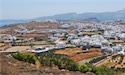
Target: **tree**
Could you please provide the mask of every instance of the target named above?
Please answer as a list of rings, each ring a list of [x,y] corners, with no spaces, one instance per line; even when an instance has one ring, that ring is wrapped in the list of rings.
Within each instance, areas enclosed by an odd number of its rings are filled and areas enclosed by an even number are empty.
[[[79,71],[84,72],[82,73],[89,72],[92,70],[89,66],[88,66],[85,64],[81,65],[79,65]]]
[[[15,59],[19,59],[17,60],[27,62],[31,63],[35,64],[35,63],[37,59],[35,56],[27,54],[15,53],[16,54],[11,54],[13,58],[14,57]]]
[[[99,75],[114,75],[115,71],[114,73],[114,70],[105,66],[99,66],[101,67],[97,67],[96,70],[96,74]]]

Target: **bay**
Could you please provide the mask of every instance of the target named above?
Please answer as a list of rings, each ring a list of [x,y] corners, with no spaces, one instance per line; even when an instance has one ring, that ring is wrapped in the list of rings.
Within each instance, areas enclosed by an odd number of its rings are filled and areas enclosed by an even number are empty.
[[[13,22],[9,21],[11,22],[0,22],[0,28],[2,26],[14,24],[22,23],[24,22],[15,22],[11,21]]]

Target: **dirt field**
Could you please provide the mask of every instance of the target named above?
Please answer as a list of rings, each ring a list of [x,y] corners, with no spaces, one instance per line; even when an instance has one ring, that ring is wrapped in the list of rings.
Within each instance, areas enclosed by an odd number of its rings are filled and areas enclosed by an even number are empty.
[[[96,52],[101,49],[98,49],[94,48],[90,49],[90,51],[88,52],[79,48],[67,48],[63,50],[58,50],[54,53],[59,54],[64,54],[70,56],[72,60],[74,60],[76,62],[86,59],[98,56],[102,55],[102,53],[100,52]],[[86,52],[88,53],[83,53]]]
[[[79,52],[83,52],[83,50],[79,48],[67,48],[63,50],[58,50],[54,53],[59,54],[63,54],[67,55],[71,57],[75,55]]]
[[[121,63],[119,64],[120,63],[115,63],[115,67],[121,68],[125,68],[125,55]],[[120,60],[119,59],[119,61],[120,61]]]
[[[94,52],[95,51],[101,51],[101,48],[91,48],[90,51]]]
[[[102,55],[102,53],[98,52],[89,52],[91,53],[86,53],[78,54],[70,58],[76,62],[78,62],[78,61],[90,58]]]
[[[122,63],[118,63],[121,59],[114,58],[116,59],[114,60],[112,60],[112,57],[108,58],[105,60],[101,62],[96,65],[96,66],[100,65],[98,66],[103,65],[105,65],[109,67],[124,68],[125,68],[125,56],[124,56],[121,62]]]
[[[7,51],[14,50],[24,51],[31,48],[30,46],[14,46],[12,47],[7,49]]]

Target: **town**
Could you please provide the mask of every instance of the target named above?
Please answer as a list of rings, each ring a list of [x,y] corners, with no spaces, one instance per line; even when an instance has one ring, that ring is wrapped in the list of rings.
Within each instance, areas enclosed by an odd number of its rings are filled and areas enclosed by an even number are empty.
[[[0,27],[0,54],[9,53],[26,53],[39,55],[40,54],[48,52],[52,52],[55,54],[62,54],[67,56],[72,60],[78,63],[78,64],[89,63],[94,64],[92,65],[98,66],[105,65],[111,68],[125,68],[125,42],[125,21],[120,20],[113,22],[104,22],[86,21],[88,20],[82,21],[65,21],[47,20],[36,20],[38,21],[34,21],[27,23],[22,23],[6,26]]]

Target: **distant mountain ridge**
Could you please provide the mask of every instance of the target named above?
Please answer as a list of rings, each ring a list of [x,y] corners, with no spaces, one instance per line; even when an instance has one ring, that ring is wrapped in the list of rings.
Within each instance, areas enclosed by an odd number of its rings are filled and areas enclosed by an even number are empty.
[[[59,21],[74,20],[82,20],[91,19],[91,20],[95,18],[100,21],[110,21],[121,20],[125,20],[125,9],[120,10],[115,12],[109,12],[95,13],[89,12],[91,13],[83,13],[79,14],[75,13],[70,13],[58,14],[51,16],[47,16],[30,19],[24,20],[11,20],[13,19],[9,20],[0,20],[0,22],[9,22],[7,21],[12,22],[28,22],[36,20],[55,20]]]
[[[33,20],[44,20],[48,19],[61,20],[83,20],[89,18],[96,18],[100,20],[101,21],[110,21],[121,20],[125,20],[125,9],[120,10],[115,12],[109,12],[95,13],[81,13],[83,14],[71,13],[59,14],[52,16],[50,16],[40,17],[32,19]]]

